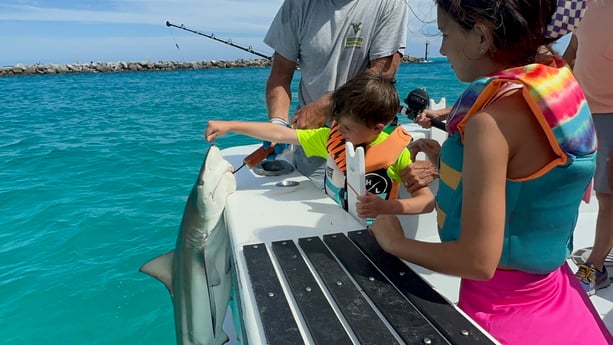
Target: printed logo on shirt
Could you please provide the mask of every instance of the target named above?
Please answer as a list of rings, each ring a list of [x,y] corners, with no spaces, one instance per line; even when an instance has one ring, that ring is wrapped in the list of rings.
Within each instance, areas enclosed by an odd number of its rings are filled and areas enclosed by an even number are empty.
[[[349,38],[345,38],[345,48],[361,48],[363,45],[363,38],[359,37],[347,37]],[[355,36],[357,36],[359,32],[360,32],[362,27],[362,23],[360,22],[358,23],[352,23],[350,24],[352,29]]]
[[[345,48],[355,47],[357,48],[361,48],[363,44],[363,39],[360,37],[351,37],[345,39]]]
[[[380,169],[376,171],[365,174],[365,186],[367,191],[372,193],[378,195],[384,199],[386,199],[391,189],[392,182],[387,174],[386,169]]]
[[[325,174],[328,179],[332,178],[334,175],[334,168],[332,167],[327,166],[325,172],[326,170],[326,174]]]

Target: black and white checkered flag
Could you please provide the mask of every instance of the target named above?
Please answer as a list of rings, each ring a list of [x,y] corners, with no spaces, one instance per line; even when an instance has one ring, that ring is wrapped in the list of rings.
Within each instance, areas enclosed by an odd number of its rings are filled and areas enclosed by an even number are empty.
[[[550,23],[547,25],[545,33],[546,37],[556,39],[569,33],[576,29],[584,14],[587,4],[587,0],[558,0],[557,8],[551,19]]]

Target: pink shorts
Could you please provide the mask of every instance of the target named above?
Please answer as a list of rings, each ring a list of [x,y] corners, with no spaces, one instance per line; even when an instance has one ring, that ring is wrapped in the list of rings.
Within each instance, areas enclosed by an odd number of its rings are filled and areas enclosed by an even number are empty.
[[[534,274],[518,271],[497,270],[493,278],[488,281],[478,281],[462,279],[460,288],[459,307],[499,341],[503,344],[514,345],[539,344],[546,345],[579,344],[602,345],[613,344],[613,338],[596,311],[583,288],[566,263],[550,274]]]

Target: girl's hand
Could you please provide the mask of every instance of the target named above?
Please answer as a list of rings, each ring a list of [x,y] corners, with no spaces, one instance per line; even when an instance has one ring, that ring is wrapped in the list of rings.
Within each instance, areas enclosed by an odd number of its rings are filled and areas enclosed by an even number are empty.
[[[392,255],[391,251],[394,245],[400,242],[405,238],[403,229],[397,216],[391,215],[379,215],[370,227],[370,231],[375,237],[381,248]]]
[[[409,150],[411,154],[411,160],[415,162],[416,156],[419,152],[424,152],[428,158],[432,163],[437,164],[439,155],[441,148],[440,143],[433,139],[427,139],[423,138],[413,141],[409,146]]]

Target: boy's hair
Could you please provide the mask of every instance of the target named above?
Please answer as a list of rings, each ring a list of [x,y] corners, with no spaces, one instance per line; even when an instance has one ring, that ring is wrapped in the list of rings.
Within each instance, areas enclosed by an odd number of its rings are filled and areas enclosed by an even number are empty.
[[[400,103],[398,94],[393,81],[383,76],[382,73],[376,72],[366,71],[334,91],[331,97],[331,118],[336,121],[342,118],[349,117],[354,121],[370,128],[374,128],[378,123],[386,124],[394,118],[400,109]]]

